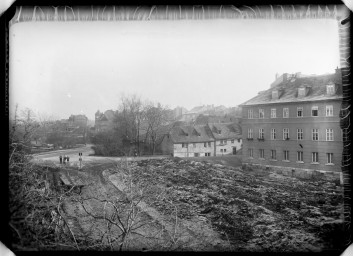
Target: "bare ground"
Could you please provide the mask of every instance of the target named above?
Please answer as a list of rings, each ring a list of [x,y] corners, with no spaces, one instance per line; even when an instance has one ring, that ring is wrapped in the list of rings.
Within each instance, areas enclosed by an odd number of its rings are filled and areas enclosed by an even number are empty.
[[[147,159],[136,161],[104,161],[87,163],[82,171],[71,171],[73,175],[79,176],[90,184],[82,189],[81,197],[123,198],[129,183],[128,177],[132,176],[134,185],[144,189],[143,200],[137,205],[142,211],[137,220],[147,224],[139,229],[137,234],[131,234],[124,248],[126,250],[184,250],[211,251],[215,250],[254,251],[306,251],[341,250],[340,238],[342,234],[343,210],[343,188],[333,183],[317,180],[301,180],[272,173],[256,171],[244,171],[225,164],[239,160],[227,160],[224,164],[184,160],[169,158],[171,159]],[[104,229],[105,221],[92,221],[77,202],[65,202],[66,212],[72,219],[77,232],[88,235],[92,238],[98,239]],[[93,200],[87,200],[88,205],[95,212],[102,212],[103,204]],[[115,234],[119,234],[118,230],[111,230]]]

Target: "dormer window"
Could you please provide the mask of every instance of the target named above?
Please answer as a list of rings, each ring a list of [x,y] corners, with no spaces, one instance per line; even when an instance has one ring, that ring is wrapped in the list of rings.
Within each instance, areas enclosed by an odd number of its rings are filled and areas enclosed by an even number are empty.
[[[200,134],[194,127],[193,134],[193,135],[200,136]]]
[[[303,88],[298,88],[298,97],[304,97],[305,95],[305,87],[301,87]]]
[[[278,90],[274,90],[273,92],[272,90],[272,99],[278,99]]]
[[[335,85],[333,84],[329,84],[326,86],[327,92],[328,93],[326,94],[331,95],[335,93]]]

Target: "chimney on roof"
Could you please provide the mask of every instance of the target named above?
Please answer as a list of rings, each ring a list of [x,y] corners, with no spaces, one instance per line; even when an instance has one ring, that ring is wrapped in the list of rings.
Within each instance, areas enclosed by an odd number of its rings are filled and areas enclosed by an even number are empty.
[[[342,70],[340,68],[336,67],[335,72],[336,74],[340,74],[338,73]]]
[[[287,81],[288,75],[288,73],[284,73],[283,76],[283,82]]]

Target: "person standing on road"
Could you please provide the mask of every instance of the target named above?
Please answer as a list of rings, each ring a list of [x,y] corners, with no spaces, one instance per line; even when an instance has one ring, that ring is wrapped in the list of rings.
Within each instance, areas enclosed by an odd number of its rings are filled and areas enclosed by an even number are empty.
[[[63,160],[63,164],[66,164],[66,155],[64,155]]]
[[[60,164],[62,164],[62,155],[59,156]]]
[[[69,163],[69,156],[67,154],[67,163]]]

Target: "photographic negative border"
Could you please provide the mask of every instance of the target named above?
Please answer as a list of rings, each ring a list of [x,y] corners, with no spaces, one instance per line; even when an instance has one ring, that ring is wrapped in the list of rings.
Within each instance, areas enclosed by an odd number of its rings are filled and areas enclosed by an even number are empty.
[[[43,21],[64,22],[86,21],[84,22],[105,21],[119,22],[129,20],[143,21],[156,20],[185,20],[189,19],[193,20],[214,19],[267,19],[286,20],[309,19],[336,19],[339,32],[340,66],[342,74],[343,100],[341,105],[340,116],[341,120],[340,125],[344,135],[343,142],[342,173],[342,177],[344,185],[344,219],[346,231],[345,244],[348,246],[351,242],[351,177],[350,172],[351,160],[351,144],[350,121],[351,106],[350,71],[350,12],[346,6],[342,4],[340,5],[267,5],[259,6],[255,5],[249,6],[222,5],[216,6],[201,5],[185,6],[181,5],[165,6],[156,5],[150,6],[61,6],[16,6],[16,12],[13,17],[9,20],[10,15],[5,14],[2,18],[1,25],[5,30],[5,118],[9,119],[8,99],[9,77],[8,79],[9,63],[9,46],[8,41],[9,27],[20,22],[39,22]],[[1,237],[4,239],[8,241],[9,237]],[[1,230],[9,230],[7,227]]]

